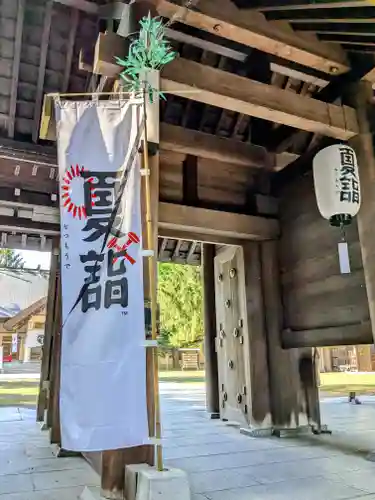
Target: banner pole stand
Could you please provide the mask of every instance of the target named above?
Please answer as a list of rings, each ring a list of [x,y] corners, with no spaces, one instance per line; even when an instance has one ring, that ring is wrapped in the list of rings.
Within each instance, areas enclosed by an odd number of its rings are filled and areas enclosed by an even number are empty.
[[[151,209],[150,169],[149,163],[148,144],[147,126],[146,105],[146,91],[143,90],[144,124],[143,147],[143,167],[145,171],[144,179],[145,185],[146,226],[147,232],[147,249],[149,253],[146,257],[148,260],[148,269],[150,288],[151,328],[152,340],[157,342],[157,294],[155,270],[157,265],[156,254],[154,247],[153,229]],[[163,471],[163,458],[161,440],[161,425],[160,402],[158,363],[158,351],[156,346],[149,346],[152,350],[153,364],[154,373],[153,374],[154,389],[155,421],[154,435],[156,446],[156,463],[158,471]]]

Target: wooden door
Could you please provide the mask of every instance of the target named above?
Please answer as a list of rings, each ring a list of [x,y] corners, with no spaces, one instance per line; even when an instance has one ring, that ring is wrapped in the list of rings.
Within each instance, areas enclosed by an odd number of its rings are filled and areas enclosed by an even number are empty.
[[[243,297],[245,296],[243,252],[241,247],[227,247],[219,251],[215,258],[215,293],[217,328],[216,347],[218,358],[219,388],[220,396],[221,418],[229,421],[233,421],[247,425],[247,394],[245,368],[244,343],[248,333],[244,331],[247,324],[244,320],[244,306]]]

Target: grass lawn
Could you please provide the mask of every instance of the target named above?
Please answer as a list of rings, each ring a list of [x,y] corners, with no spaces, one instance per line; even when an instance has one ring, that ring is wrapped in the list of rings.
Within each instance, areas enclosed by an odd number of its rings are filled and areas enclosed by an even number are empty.
[[[336,373],[322,373],[320,391],[322,395],[347,395],[350,391],[354,391],[360,394],[375,394],[375,372],[372,373],[338,372]],[[35,407],[39,389],[39,380],[18,380],[0,380],[0,407],[13,406],[31,408]],[[204,384],[204,371],[171,371],[169,372],[160,372],[160,380],[166,382],[196,384]]]
[[[22,380],[18,379],[16,380],[0,380],[0,408],[14,406],[28,408],[32,408],[36,406],[37,398],[39,390],[39,380]]]
[[[375,372],[366,373],[344,372],[333,373],[322,373],[320,391],[324,395],[347,395],[350,391],[354,391],[360,394],[375,394]],[[200,384],[204,383],[204,371],[172,371],[168,372],[159,372],[160,381],[179,383]]]
[[[375,394],[375,372],[362,373],[350,372],[337,372],[333,373],[321,373],[321,381],[320,392],[329,395],[348,395],[349,391],[354,391],[360,394]]]
[[[204,383],[205,379],[205,371],[171,371],[165,372],[161,371],[159,374],[160,381],[179,383]]]

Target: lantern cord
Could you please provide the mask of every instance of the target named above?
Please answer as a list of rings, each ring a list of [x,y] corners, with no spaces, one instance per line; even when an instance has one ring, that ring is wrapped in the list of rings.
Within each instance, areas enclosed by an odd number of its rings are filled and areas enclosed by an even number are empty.
[[[340,223],[341,240],[342,242],[346,242],[346,236],[345,227],[343,223]]]

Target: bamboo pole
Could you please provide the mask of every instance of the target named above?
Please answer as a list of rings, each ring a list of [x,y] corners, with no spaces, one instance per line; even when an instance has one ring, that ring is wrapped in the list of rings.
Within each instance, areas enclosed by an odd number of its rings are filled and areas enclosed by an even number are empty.
[[[90,96],[94,97],[99,96],[134,96],[135,92],[133,90],[132,92],[124,91],[118,90],[120,91],[104,92],[93,92],[71,93],[49,93],[44,96],[52,98],[75,97],[85,97]],[[199,89],[189,89],[191,90],[161,91],[163,90],[157,91],[155,89],[154,93],[161,94],[170,94],[174,95],[177,91],[180,94],[193,94],[203,92]]]
[[[157,294],[155,268],[157,266],[156,253],[154,246],[153,229],[151,207],[150,172],[150,167],[148,149],[147,120],[146,111],[146,93],[144,90],[143,95],[144,117],[143,154],[143,165],[145,172],[144,178],[145,186],[146,227],[147,231],[147,248],[150,252],[148,259],[148,269],[150,288],[151,327],[151,333],[153,342],[157,340]],[[151,347],[153,355],[153,367],[154,371],[153,376],[154,389],[155,423],[154,436],[156,439],[156,464],[159,471],[163,471],[163,458],[161,440],[161,426],[160,403],[158,364],[158,352],[157,347]]]

